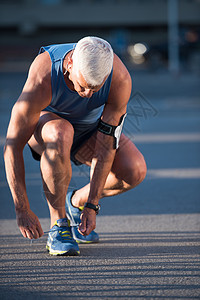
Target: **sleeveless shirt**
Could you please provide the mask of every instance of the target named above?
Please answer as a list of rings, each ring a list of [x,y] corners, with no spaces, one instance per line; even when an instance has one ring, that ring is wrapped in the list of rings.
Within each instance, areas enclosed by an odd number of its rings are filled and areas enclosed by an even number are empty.
[[[39,54],[47,51],[49,54],[52,62],[51,75],[52,97],[50,105],[43,110],[52,112],[69,121],[73,124],[92,124],[96,122],[100,117],[103,111],[104,106],[107,101],[110,89],[111,82],[112,76],[112,71],[111,73],[99,91],[93,94],[91,98],[84,98],[80,96],[76,91],[69,89],[65,82],[63,72],[63,62],[65,57],[69,51],[73,50],[76,44],[58,44],[54,45],[46,46],[41,47]]]

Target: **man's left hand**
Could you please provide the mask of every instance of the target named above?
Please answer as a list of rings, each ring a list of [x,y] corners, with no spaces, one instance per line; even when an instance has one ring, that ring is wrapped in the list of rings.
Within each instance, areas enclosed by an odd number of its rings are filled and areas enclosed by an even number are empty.
[[[84,209],[81,215],[81,222],[79,226],[79,232],[83,235],[89,235],[96,227],[96,212],[92,209],[88,208],[84,208]]]

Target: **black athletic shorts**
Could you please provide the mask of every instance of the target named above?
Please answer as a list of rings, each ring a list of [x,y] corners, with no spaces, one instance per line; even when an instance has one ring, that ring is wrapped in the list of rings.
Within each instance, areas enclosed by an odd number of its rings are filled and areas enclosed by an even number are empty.
[[[76,154],[82,145],[97,131],[97,129],[99,122],[99,118],[95,123],[91,124],[77,124],[73,125],[74,129],[74,136],[73,143],[72,145],[70,158],[72,162],[76,165],[81,165],[82,163],[78,161],[75,157]],[[41,157],[37,152],[36,152],[29,146],[30,149],[33,157],[35,160],[40,161]]]

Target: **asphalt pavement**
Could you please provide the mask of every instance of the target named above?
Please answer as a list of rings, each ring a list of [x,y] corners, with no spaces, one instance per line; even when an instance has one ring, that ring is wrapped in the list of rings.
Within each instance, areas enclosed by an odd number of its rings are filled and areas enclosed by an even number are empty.
[[[45,249],[47,235],[31,242],[21,236],[16,224],[13,202],[6,180],[3,161],[3,146],[12,106],[19,95],[26,77],[26,72],[0,73],[0,200],[1,204],[0,217],[0,252],[1,256],[0,271],[0,299],[154,299],[200,299],[200,131],[200,94],[199,75],[186,73],[174,78],[165,72],[159,73],[133,72],[133,91],[129,105],[124,131],[135,143],[146,159],[148,170],[146,179],[136,188],[122,195],[101,200],[101,211],[97,219],[97,231],[100,236],[100,243],[91,245],[80,245],[81,256],[77,257],[50,257]],[[45,232],[49,230],[49,213],[42,189],[39,164],[32,159],[29,149],[25,147],[24,154],[26,169],[27,190],[31,207],[38,216]],[[79,167],[73,166],[73,176],[69,189],[78,188],[88,182],[89,169],[83,166]]]

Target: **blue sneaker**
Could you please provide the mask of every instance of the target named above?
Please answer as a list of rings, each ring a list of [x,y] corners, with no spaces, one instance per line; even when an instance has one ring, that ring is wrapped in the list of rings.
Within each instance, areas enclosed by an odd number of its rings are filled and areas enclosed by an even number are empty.
[[[52,228],[49,233],[46,248],[49,252],[49,254],[53,255],[72,256],[76,256],[80,254],[79,248],[77,242],[73,239],[70,226],[69,225],[69,221],[65,218],[56,221],[55,225]]]
[[[95,243],[99,242],[99,235],[94,231],[92,231],[89,235],[85,236],[81,235],[78,230],[79,225],[81,221],[80,217],[82,212],[83,208],[78,208],[74,207],[71,203],[71,199],[75,191],[73,191],[68,193],[67,192],[66,201],[66,206],[65,204],[66,212],[67,216],[70,221],[70,224],[73,237],[77,242],[78,243]]]

